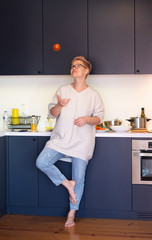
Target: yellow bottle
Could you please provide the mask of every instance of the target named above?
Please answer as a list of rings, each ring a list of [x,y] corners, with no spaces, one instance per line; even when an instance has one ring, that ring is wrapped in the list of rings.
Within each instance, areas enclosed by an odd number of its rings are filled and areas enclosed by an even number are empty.
[[[32,115],[31,124],[31,130],[32,132],[36,132],[37,130],[37,123],[35,115]]]

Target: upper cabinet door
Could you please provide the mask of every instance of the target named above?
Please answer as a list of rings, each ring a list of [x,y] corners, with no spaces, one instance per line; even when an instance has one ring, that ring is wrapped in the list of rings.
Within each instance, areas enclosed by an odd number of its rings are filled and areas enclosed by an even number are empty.
[[[42,73],[42,0],[0,0],[0,7],[1,10],[0,15],[0,31],[1,35],[0,40],[0,75],[23,75],[38,74]]]
[[[47,0],[43,0],[43,11],[44,19],[43,24],[44,32],[44,74],[70,74],[70,68],[71,60],[76,56],[81,55],[87,57],[87,0],[65,0],[67,1],[59,0],[53,1]],[[61,46],[61,51],[54,51],[52,48],[55,43],[59,43]]]
[[[135,3],[135,40],[136,38],[135,45],[135,49],[136,61],[135,72],[140,73],[152,73],[152,1],[150,0],[136,0]]]
[[[134,0],[99,0],[88,0],[89,6],[88,19],[89,17],[89,58],[93,65],[92,74],[121,74],[134,73]]]

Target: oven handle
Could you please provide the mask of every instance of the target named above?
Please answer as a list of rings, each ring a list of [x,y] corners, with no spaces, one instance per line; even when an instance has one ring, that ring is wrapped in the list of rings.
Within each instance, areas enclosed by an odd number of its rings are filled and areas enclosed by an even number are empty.
[[[150,157],[152,157],[152,153],[139,153],[140,158],[141,157],[145,156]]]

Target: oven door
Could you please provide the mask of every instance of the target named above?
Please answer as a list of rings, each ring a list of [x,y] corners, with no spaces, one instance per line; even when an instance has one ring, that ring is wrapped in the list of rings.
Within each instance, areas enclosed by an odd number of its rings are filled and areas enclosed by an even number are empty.
[[[132,154],[132,184],[151,184],[152,186],[152,151],[141,151],[137,150],[139,151],[133,151]]]
[[[152,151],[142,151],[140,154],[141,171],[141,180],[144,181],[152,181]]]

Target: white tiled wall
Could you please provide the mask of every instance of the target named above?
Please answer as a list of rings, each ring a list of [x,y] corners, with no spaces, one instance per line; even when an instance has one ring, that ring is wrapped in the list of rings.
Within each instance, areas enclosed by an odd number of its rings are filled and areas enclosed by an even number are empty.
[[[115,118],[123,120],[124,125],[129,123],[124,119],[136,116],[140,116],[140,111],[141,107],[144,107],[147,118],[152,118],[152,75],[90,75],[87,80],[88,84],[98,90],[102,97],[105,105],[105,120],[111,120]],[[2,119],[3,111],[7,110],[10,116],[13,108],[19,108],[20,115],[22,113],[23,105],[21,104],[25,104],[24,109],[29,116],[33,114],[41,116],[41,120],[38,128],[44,128],[44,124],[47,113],[47,106],[58,87],[64,84],[72,82],[72,76],[64,75],[62,76],[0,76],[0,127],[2,127]],[[151,125],[150,121],[148,125]]]

